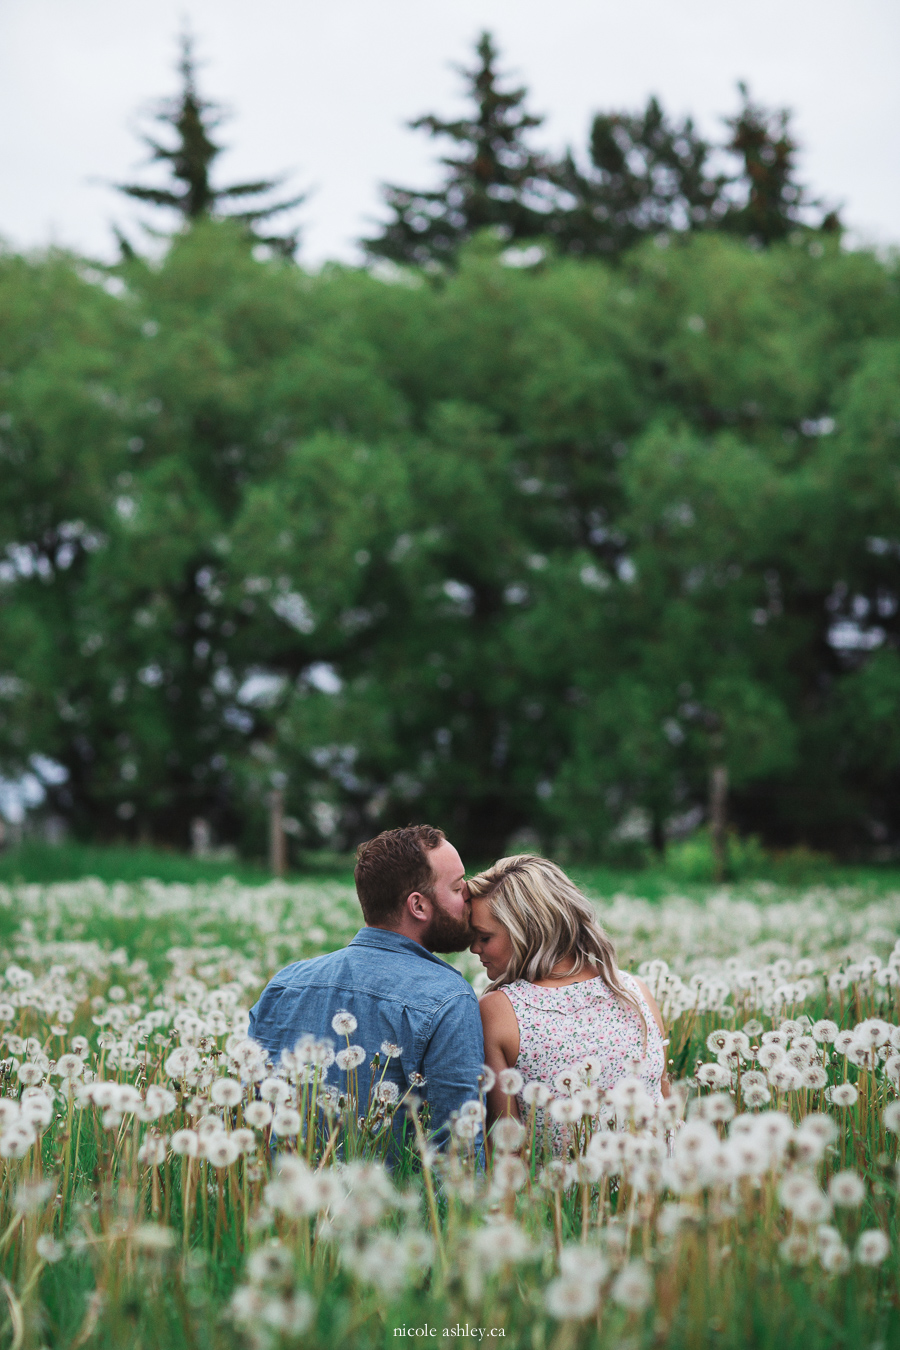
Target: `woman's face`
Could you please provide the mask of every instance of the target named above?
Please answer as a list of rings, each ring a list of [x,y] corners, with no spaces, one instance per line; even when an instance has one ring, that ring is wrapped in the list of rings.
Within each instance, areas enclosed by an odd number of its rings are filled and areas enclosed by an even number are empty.
[[[478,956],[489,978],[493,981],[505,972],[513,955],[512,945],[508,932],[491,913],[487,899],[473,898],[471,904],[472,926],[476,934],[476,939],[471,946],[471,951]]]

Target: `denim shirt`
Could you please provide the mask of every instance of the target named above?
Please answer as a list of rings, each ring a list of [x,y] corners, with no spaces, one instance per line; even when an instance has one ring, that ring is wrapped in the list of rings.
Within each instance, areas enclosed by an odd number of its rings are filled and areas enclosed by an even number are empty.
[[[412,939],[388,930],[364,926],[345,949],[291,964],[273,977],[250,1013],[249,1034],[262,1044],[275,1061],[282,1049],[291,1049],[304,1032],[330,1040],[338,1051],[348,1043],[334,1032],[331,1020],[340,1009],[353,1013],[358,1025],[349,1042],[364,1047],[368,1060],[357,1069],[361,1111],[365,1109],[371,1081],[371,1058],[386,1040],[400,1047],[400,1054],[386,1065],[385,1081],[394,1083],[403,1097],[414,1072],[425,1076],[425,1086],[412,1089],[429,1104],[432,1131],[439,1130],[467,1099],[477,1098],[484,1055],[482,1028],[476,995],[464,977],[453,967]],[[326,1080],[342,1087],[347,1075],[332,1064]],[[394,1122],[399,1135],[405,1112],[401,1108]],[[437,1142],[446,1142],[447,1133],[442,1129]]]

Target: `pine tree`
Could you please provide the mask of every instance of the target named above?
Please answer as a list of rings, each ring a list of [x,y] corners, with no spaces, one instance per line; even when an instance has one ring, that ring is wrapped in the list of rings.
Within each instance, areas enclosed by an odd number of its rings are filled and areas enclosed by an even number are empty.
[[[381,191],[394,216],[377,237],[361,241],[369,254],[398,262],[427,266],[451,264],[459,246],[480,229],[493,226],[511,241],[546,235],[555,191],[549,176],[549,161],[529,148],[526,137],[544,121],[524,109],[527,92],[524,88],[501,90],[496,65],[499,54],[489,33],[483,33],[477,45],[478,67],[461,69],[474,105],[472,115],[450,122],[430,113],[410,123],[411,128],[426,130],[432,138],[447,137],[459,147],[458,153],[440,158],[447,171],[444,183],[432,192],[385,184]]]
[[[226,118],[220,106],[203,98],[198,91],[191,39],[185,35],[182,39],[182,53],[178,68],[183,82],[179,94],[160,103],[154,119],[175,132],[174,145],[165,145],[149,134],[141,137],[151,151],[151,161],[166,164],[174,181],[171,187],[150,187],[139,184],[116,184],[120,191],[137,200],[175,211],[187,223],[210,217],[227,218],[242,223],[255,242],[266,244],[287,256],[294,256],[300,235],[296,230],[283,235],[262,233],[258,227],[276,214],[292,209],[305,201],[305,193],[287,200],[236,211],[222,210],[225,204],[262,196],[278,188],[285,179],[263,179],[216,188],[211,181],[212,166],[225,147],[214,141],[213,134]],[[128,251],[127,241],[117,232],[124,253]]]
[[[832,211],[824,215],[816,225],[810,221],[810,212],[821,206],[796,179],[796,161],[798,146],[789,129],[789,114],[787,110],[769,111],[751,100],[747,86],[741,82],[739,88],[743,101],[740,111],[732,118],[724,119],[732,134],[726,148],[742,160],[742,169],[735,181],[743,189],[745,200],[731,208],[723,219],[723,227],[747,237],[764,247],[786,238],[800,228],[812,228],[832,232],[841,229],[837,213]]]
[[[669,231],[687,231],[715,227],[729,207],[723,196],[726,177],[712,172],[708,163],[713,148],[696,133],[690,117],[679,123],[669,120],[656,99],[651,97],[643,113],[600,113],[593,120],[590,141],[591,167],[583,173],[570,151],[558,167],[554,178],[564,194],[563,206],[553,215],[552,232],[564,253],[617,257],[643,237]]]

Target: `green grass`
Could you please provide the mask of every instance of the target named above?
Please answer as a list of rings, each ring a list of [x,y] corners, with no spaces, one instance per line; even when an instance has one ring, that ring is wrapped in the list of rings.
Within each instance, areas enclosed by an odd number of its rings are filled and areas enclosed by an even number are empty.
[[[272,879],[270,871],[259,861],[240,859],[225,861],[201,860],[173,850],[70,842],[55,846],[29,840],[18,847],[0,853],[0,883],[45,883],[75,881],[92,876],[109,883],[118,881],[134,883],[150,877],[166,883],[216,882],[230,876],[243,883],[260,885]],[[671,848],[665,863],[625,866],[578,863],[567,868],[575,881],[594,895],[609,897],[621,891],[654,901],[677,892],[700,900],[712,889],[712,863],[706,840],[700,835]],[[732,844],[732,882],[766,881],[784,887],[823,885],[861,887],[876,894],[900,890],[900,866],[884,864],[839,864],[826,856],[801,849],[781,854],[766,854],[751,841]],[[327,880],[353,884],[353,856],[330,852],[308,852],[290,873],[287,880]]]
[[[150,877],[168,883],[216,882],[227,876],[247,884],[262,884],[272,879],[272,875],[261,863],[238,859],[227,861],[202,860],[180,852],[144,847],[115,846],[69,842],[56,846],[29,840],[18,847],[0,853],[0,882],[48,883],[80,880],[86,877],[95,877],[106,882],[136,882]],[[302,872],[291,873],[291,879],[314,877],[352,882],[352,859],[334,853],[311,853],[304,856]]]

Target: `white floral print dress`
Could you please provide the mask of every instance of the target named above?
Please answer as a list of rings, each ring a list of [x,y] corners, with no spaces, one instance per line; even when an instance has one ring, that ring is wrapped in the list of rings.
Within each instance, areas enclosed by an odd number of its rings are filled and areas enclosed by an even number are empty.
[[[540,986],[522,979],[500,987],[513,1006],[519,1027],[520,1045],[516,1067],[525,1081],[545,1084],[556,1098],[570,1095],[558,1081],[561,1074],[589,1058],[593,1061],[590,1076],[591,1086],[608,1090],[627,1075],[638,1077],[654,1102],[661,1100],[661,1079],[665,1066],[665,1049],[660,1031],[636,980],[626,972],[619,972],[620,981],[639,1001],[647,1023],[647,1044],[644,1050],[644,1029],[636,1012],[620,1002],[601,976],[556,988]],[[550,1136],[556,1152],[565,1149],[570,1129],[549,1118]],[[522,1122],[528,1121],[531,1109],[519,1093],[518,1102]],[[544,1111],[537,1109],[536,1123],[539,1134],[544,1128]]]

